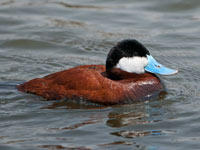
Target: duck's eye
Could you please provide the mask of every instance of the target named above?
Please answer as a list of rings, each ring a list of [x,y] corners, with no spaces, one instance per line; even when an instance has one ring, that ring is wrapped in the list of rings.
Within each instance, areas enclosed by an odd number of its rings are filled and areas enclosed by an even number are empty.
[[[158,65],[155,65],[155,67],[160,68],[162,66]]]

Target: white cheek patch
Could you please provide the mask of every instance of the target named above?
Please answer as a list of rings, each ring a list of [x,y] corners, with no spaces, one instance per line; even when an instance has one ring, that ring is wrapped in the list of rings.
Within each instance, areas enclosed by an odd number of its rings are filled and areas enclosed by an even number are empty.
[[[144,66],[145,67],[148,63],[148,59],[146,57],[142,57],[136,56],[134,57],[125,57],[121,58],[116,66],[116,68],[120,68],[120,69],[131,73],[135,73],[140,74],[145,72]]]

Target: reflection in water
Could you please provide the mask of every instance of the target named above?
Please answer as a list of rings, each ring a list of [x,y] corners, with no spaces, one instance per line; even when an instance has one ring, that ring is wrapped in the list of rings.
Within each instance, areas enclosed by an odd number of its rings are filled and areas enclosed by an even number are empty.
[[[142,137],[147,136],[160,136],[170,132],[160,129],[156,129],[151,127],[151,124],[159,122],[161,122],[164,117],[163,115],[164,115],[163,101],[162,99],[160,100],[155,100],[155,101],[136,103],[138,104],[125,105],[118,107],[113,107],[113,109],[108,115],[108,120],[106,121],[106,125],[113,128],[119,128],[119,130],[112,132],[110,132],[110,135],[121,137],[129,139]],[[110,145],[115,145],[119,144],[126,145],[128,144],[133,145],[138,145],[137,143],[133,143],[133,141],[120,141],[119,143],[117,142],[109,143],[105,143],[105,146]],[[143,145],[139,144],[140,148]]]
[[[140,127],[143,125],[150,125],[155,122],[162,121],[162,117],[164,114],[163,105],[163,101],[162,99],[156,100],[148,102],[142,102],[134,104],[129,105],[125,105],[113,106],[112,109],[107,109],[106,107],[100,106],[90,105],[82,103],[78,103],[71,101],[63,101],[55,102],[51,105],[45,108],[52,109],[57,109],[66,108],[88,110],[105,111],[106,109],[109,110],[107,117],[106,125],[112,128],[117,128],[121,129],[114,132],[112,130],[109,134],[112,136],[126,138],[127,140],[116,141],[110,142],[104,142],[100,144],[96,145],[96,146],[104,148],[109,147],[120,145],[121,146],[125,145],[128,146],[133,146],[141,148],[145,146],[134,141],[130,141],[127,139],[137,138],[147,136],[159,136],[168,134],[172,131],[160,130],[142,128],[144,129],[142,131]],[[78,123],[72,124],[65,127],[52,128],[48,128],[49,131],[69,131],[76,130],[80,128],[87,128],[88,125],[96,126],[104,122],[105,116],[97,113],[86,120],[79,121]],[[39,147],[41,147],[50,149],[54,147],[55,149],[63,145],[43,145]],[[79,146],[74,148],[79,149]],[[85,148],[84,146],[80,148]]]
[[[135,142],[123,141],[115,141],[115,142],[103,144],[99,144],[99,146],[106,146],[119,145],[123,144],[124,145],[131,145],[135,144]]]
[[[116,112],[118,113],[111,112],[108,116],[109,118],[106,123],[108,126],[113,127],[121,127],[129,125],[144,124],[149,122],[143,119],[146,117],[145,114],[134,112],[129,112],[121,113],[123,114]]]
[[[154,131],[122,131],[110,133],[113,135],[120,136],[127,138],[131,138],[140,137],[151,135],[161,135],[162,131],[158,130],[157,131],[153,130]]]
[[[98,104],[90,102],[89,102],[82,100],[59,100],[55,102],[54,102],[51,104],[47,106],[41,107],[44,109],[53,109],[60,108],[75,109],[103,109],[108,107],[106,106],[105,106]]]
[[[97,123],[102,122],[102,118],[98,118],[100,119],[92,119],[84,121],[80,122],[82,123],[73,124],[73,125],[61,128],[52,128],[49,130],[70,130],[77,129],[77,128],[92,124],[96,124]]]
[[[145,124],[161,121],[162,119],[163,112],[162,107],[162,100],[159,101],[143,102],[135,104],[120,106],[119,108],[113,109],[113,111],[109,113],[107,122],[106,123],[107,125],[111,127],[118,128],[126,126],[131,126]]]

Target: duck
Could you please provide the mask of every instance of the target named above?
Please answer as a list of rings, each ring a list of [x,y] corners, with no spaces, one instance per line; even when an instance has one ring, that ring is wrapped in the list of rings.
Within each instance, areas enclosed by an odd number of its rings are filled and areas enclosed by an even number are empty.
[[[64,99],[69,100],[73,100],[77,101],[82,100],[86,102],[89,102],[107,105],[126,103],[130,103],[137,102],[142,100],[146,100],[160,93],[165,90],[165,86],[158,76],[159,75],[171,75],[176,74],[178,70],[168,68],[161,64],[157,62],[146,47],[141,43],[135,39],[127,39],[120,41],[112,47],[107,56],[106,63],[105,65],[100,65],[96,64],[92,65],[84,65],[78,66],[65,70],[61,71],[45,76],[41,78],[36,78],[21,84],[17,85],[17,89],[22,92],[34,94],[42,97],[46,100],[59,100]]]

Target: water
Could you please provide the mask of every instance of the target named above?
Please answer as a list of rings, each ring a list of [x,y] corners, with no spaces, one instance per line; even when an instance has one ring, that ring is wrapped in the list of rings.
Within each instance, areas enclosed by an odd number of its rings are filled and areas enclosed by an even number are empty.
[[[0,0],[0,7],[0,149],[4,150],[69,149],[91,150],[95,149],[124,150],[165,150],[200,149],[200,116],[200,60],[200,35],[200,0],[170,0],[166,1],[156,0],[100,0],[24,0]],[[150,101],[135,104],[106,107],[85,106],[74,103],[53,101],[45,101],[37,96],[21,93],[16,90],[15,86],[28,80],[79,65],[90,64],[104,64],[108,51],[116,42],[128,38],[135,38],[145,44],[155,58],[168,67],[179,69],[179,74],[172,76],[161,76],[168,90],[168,94],[164,97]]]

